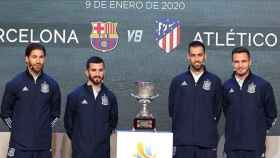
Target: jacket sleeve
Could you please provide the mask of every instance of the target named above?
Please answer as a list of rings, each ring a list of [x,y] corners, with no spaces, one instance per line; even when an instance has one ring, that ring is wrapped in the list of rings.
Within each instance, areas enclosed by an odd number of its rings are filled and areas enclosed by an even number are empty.
[[[264,108],[266,119],[267,129],[270,129],[275,123],[277,115],[277,110],[276,106],[275,99],[272,86],[268,83],[267,83],[263,92],[263,102]]]
[[[13,127],[12,126],[12,120],[13,114],[14,104],[16,100],[16,95],[14,91],[14,89],[11,82],[8,82],[6,85],[4,93],[2,100],[1,111],[1,117],[9,128]]]
[[[72,139],[73,126],[75,112],[74,105],[75,107],[75,102],[73,97],[70,96],[72,95],[68,95],[67,98],[66,104],[66,108],[64,116],[64,127],[69,138]]]
[[[215,99],[214,116],[216,121],[218,121],[220,117],[221,113],[222,106],[223,92],[222,84],[220,79],[218,79],[217,84],[215,90]]]
[[[112,101],[112,107],[110,111],[110,119],[109,117],[110,123],[110,132],[111,132],[117,128],[118,120],[118,103],[116,98],[113,94]]]
[[[54,86],[54,88],[51,100],[51,117],[52,121],[58,120],[56,119],[60,117],[61,109],[61,94],[60,89],[57,83]]]
[[[169,116],[172,118],[173,117],[174,109],[175,92],[176,88],[175,87],[175,83],[174,79],[173,79],[170,85],[169,90],[168,102],[168,106]]]

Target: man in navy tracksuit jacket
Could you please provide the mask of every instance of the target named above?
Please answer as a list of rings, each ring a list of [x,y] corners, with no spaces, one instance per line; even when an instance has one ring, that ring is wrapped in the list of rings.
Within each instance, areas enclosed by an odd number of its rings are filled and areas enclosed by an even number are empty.
[[[64,118],[64,123],[66,131],[68,135],[72,142],[72,158],[110,158],[110,136],[112,132],[116,128],[118,119],[118,107],[117,100],[115,96],[103,83],[105,67],[104,62],[101,58],[97,57],[91,57],[87,62],[87,67],[86,74],[88,78],[88,82],[77,88],[68,95],[67,100],[66,110]]]
[[[216,150],[218,137],[217,124],[220,114],[220,109],[222,94],[222,89],[221,80],[215,75],[207,71],[203,64],[206,58],[205,47],[200,41],[194,41],[189,44],[189,52],[187,53],[187,57],[190,63],[189,70],[175,77],[171,83],[169,93],[169,114],[172,119],[172,130],[174,134],[175,157],[176,158],[216,158]]]
[[[234,72],[231,78],[225,82],[223,90],[224,98],[223,108],[226,120],[225,139],[225,151],[227,155],[227,158],[259,158],[264,157],[265,149],[266,132],[273,126],[277,113],[273,90],[269,82],[254,74],[249,70],[252,62],[248,49],[239,46],[232,51],[232,59],[234,70]]]
[[[1,112],[1,117],[11,130],[11,135],[8,153],[8,157],[15,158],[51,158],[51,141],[52,127],[56,121],[60,114],[60,107],[61,97],[59,87],[56,81],[42,71],[46,54],[44,46],[37,44],[31,44],[27,46],[25,53],[25,61],[27,65],[27,70],[19,74],[13,79],[6,84],[6,86],[2,101]]]

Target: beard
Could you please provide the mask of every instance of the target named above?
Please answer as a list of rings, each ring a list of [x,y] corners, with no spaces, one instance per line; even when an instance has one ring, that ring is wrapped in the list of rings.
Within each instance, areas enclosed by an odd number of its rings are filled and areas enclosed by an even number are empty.
[[[29,64],[28,66],[30,70],[37,74],[38,74],[42,71],[44,66],[42,65],[44,64]]]
[[[95,85],[100,85],[102,82],[104,78],[104,76],[93,76],[91,77],[90,75],[88,79]]]
[[[192,69],[196,71],[199,71],[203,69],[203,64],[202,63],[196,64],[198,63],[193,63],[195,64],[191,64]]]
[[[248,70],[240,72],[241,71],[235,71],[235,73],[236,75],[241,77],[246,76],[249,72],[249,68]]]

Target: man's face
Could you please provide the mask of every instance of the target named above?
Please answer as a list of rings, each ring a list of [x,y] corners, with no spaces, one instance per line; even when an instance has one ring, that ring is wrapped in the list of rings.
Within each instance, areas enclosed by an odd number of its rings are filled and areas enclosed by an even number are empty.
[[[100,85],[102,82],[104,78],[105,69],[103,63],[90,63],[89,68],[86,70],[86,74],[89,80],[95,85]]]
[[[191,67],[196,71],[201,71],[199,70],[203,69],[203,65],[206,59],[206,55],[203,49],[203,47],[198,46],[196,47],[190,47],[190,51],[191,52],[187,53],[187,58],[189,62]]]
[[[29,69],[35,73],[40,73],[43,69],[45,60],[45,56],[43,51],[38,49],[35,49],[31,51],[30,55],[25,57],[25,61]]]
[[[244,76],[248,74],[250,69],[251,64],[251,60],[249,56],[248,56],[246,52],[240,52],[242,53],[237,53],[233,55],[232,62],[234,71],[235,71],[237,76]]]

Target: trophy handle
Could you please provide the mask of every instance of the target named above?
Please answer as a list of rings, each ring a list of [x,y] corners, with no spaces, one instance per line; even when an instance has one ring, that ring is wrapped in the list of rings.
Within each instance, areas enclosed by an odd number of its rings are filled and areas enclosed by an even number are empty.
[[[143,98],[134,94],[135,93],[130,93],[131,96],[139,100],[144,99],[152,100],[160,96],[158,95],[160,94],[156,94],[155,96],[153,96],[147,98]]]
[[[154,95],[156,96],[151,96],[149,99],[153,100],[154,99],[160,96],[159,95],[159,94]]]
[[[141,97],[134,94],[135,93],[130,93],[131,96],[139,100],[140,98],[141,100]]]

